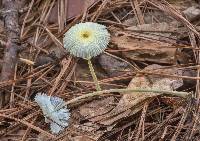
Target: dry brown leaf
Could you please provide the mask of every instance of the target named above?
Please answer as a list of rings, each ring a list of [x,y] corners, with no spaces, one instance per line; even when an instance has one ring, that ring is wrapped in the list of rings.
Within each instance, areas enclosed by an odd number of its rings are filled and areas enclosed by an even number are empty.
[[[84,105],[80,107],[80,114],[86,118],[89,119],[97,116],[102,115],[108,112],[114,108],[114,97],[110,97],[106,98],[102,100],[95,100],[87,104],[84,104]]]
[[[115,36],[112,37],[112,43],[116,44],[120,50],[127,50],[123,52],[123,54],[124,56],[133,60],[145,61],[149,61],[161,63],[165,63],[172,64],[174,61],[174,57],[176,52],[176,48],[170,44],[166,43],[161,43],[153,41],[134,39],[136,38],[131,38],[124,35],[124,36],[117,37]]]

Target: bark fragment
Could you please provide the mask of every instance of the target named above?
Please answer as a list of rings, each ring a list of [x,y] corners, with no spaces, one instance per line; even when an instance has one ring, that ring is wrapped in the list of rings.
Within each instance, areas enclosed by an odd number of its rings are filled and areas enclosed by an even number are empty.
[[[17,63],[17,58],[18,52],[20,48],[20,30],[18,20],[18,7],[17,0],[3,0],[2,3],[3,7],[3,11],[4,25],[7,37],[7,42],[4,51],[3,63],[1,72],[0,79],[1,83],[3,81],[12,80],[14,76],[16,61]],[[1,107],[7,103],[8,103],[9,99],[9,94],[7,94],[3,91],[1,91],[0,98],[0,105]]]

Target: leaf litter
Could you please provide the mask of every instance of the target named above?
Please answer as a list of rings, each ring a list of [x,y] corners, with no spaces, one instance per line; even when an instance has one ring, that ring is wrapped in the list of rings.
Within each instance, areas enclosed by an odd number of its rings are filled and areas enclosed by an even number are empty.
[[[9,96],[10,101],[0,109],[1,124],[0,125],[0,140],[10,140],[73,140],[77,141],[82,140],[180,140],[199,140],[200,134],[198,129],[199,107],[199,50],[198,46],[199,42],[199,8],[195,2],[186,0],[170,1],[158,1],[148,0],[144,1],[136,0],[86,0],[85,2],[77,0],[73,0],[49,1],[34,0],[29,3],[20,3],[19,16],[19,25],[23,25],[23,29],[20,34],[21,44],[24,48],[18,56],[35,62],[34,66],[18,61],[15,71],[15,77],[11,80],[0,82],[0,89]],[[92,60],[94,64],[96,73],[99,79],[99,82],[103,89],[121,88],[128,89],[151,89],[171,91],[189,92],[191,97],[185,99],[180,97],[172,96],[150,92],[115,92],[83,99],[69,104],[71,116],[66,130],[57,135],[51,133],[49,129],[49,125],[45,123],[42,113],[38,106],[34,101],[35,95],[39,92],[44,92],[50,95],[62,98],[68,102],[80,96],[83,96],[95,91],[95,87],[85,62],[71,56],[63,49],[62,40],[64,33],[73,25],[80,22],[89,22],[87,21],[100,23],[106,25],[111,35],[111,40],[106,52],[98,56]],[[0,45],[3,49],[0,50],[3,53],[7,40],[3,25],[0,23],[0,38]],[[1,62],[5,61],[1,55]],[[1,23],[3,22],[3,17],[1,17]]]

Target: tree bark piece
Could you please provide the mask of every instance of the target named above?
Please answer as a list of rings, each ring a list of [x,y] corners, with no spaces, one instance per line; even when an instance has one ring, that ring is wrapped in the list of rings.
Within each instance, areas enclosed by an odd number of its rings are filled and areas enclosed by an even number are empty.
[[[20,48],[20,30],[18,20],[18,7],[17,0],[3,0],[2,3],[3,7],[3,11],[4,25],[6,31],[7,39],[6,47],[4,51],[3,64],[0,77],[0,81],[4,81],[11,80],[13,79],[15,70],[15,66],[17,62],[17,58],[18,52]],[[10,97],[8,93],[6,94],[5,92],[1,91],[0,96],[0,105],[1,107],[7,103],[9,102],[9,97]]]

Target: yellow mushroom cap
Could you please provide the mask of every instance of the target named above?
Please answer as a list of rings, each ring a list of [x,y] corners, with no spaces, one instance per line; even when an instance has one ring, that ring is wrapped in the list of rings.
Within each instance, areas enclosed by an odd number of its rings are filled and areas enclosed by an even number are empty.
[[[106,48],[108,44],[110,39],[110,35],[106,28],[106,26],[99,24],[91,22],[87,22],[83,23],[80,23],[75,25],[68,30],[64,35],[63,44],[64,42],[64,48],[68,51],[73,55],[77,57],[80,57],[85,59],[89,59],[98,55],[103,52]]]

